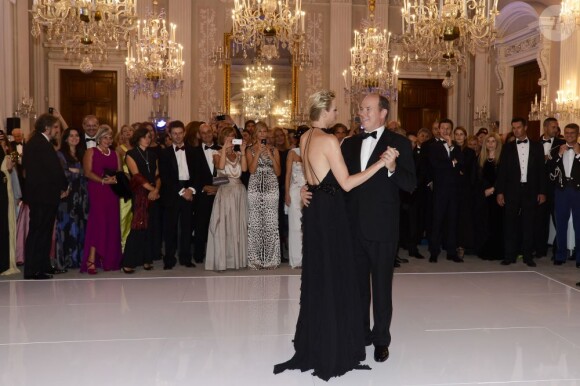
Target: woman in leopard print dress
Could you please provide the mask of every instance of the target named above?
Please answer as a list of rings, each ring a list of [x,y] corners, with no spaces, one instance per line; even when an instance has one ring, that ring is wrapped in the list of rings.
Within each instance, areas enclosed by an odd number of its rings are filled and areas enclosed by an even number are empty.
[[[276,148],[266,144],[268,128],[264,122],[257,122],[255,130],[256,142],[247,152],[247,158],[249,169],[251,174],[248,186],[249,223],[248,230],[248,266],[253,269],[274,269],[280,264],[280,244],[278,224],[278,207],[279,191],[277,177],[281,172],[279,152]]]

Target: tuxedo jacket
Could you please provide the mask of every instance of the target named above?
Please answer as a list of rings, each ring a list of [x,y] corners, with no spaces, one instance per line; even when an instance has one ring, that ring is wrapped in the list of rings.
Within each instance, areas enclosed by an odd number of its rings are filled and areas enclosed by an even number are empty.
[[[548,164],[550,167],[550,179],[558,189],[563,189],[571,185],[566,182],[566,175],[562,157],[559,154],[559,147],[551,149],[550,158]],[[576,190],[580,190],[580,156],[574,156],[570,176],[572,185]]]
[[[23,153],[22,165],[26,176],[25,183],[25,201],[29,203],[36,203],[54,205],[58,205],[60,201],[60,194],[67,189],[68,183],[64,171],[53,146],[41,133],[36,132],[26,144]]]
[[[189,180],[183,184],[180,180],[176,154],[173,145],[162,150],[159,162],[160,176],[162,184],[161,185],[161,199],[165,206],[174,206],[178,205],[179,192],[184,188],[194,187],[194,174],[195,170],[194,149],[191,145],[184,143],[184,149],[189,175]]]
[[[385,129],[369,159],[367,165],[371,165],[379,160],[380,156],[389,146],[397,149],[400,154],[396,162],[396,172],[389,178],[387,169],[383,168],[367,181],[346,194],[347,209],[353,232],[366,240],[384,242],[398,242],[400,198],[399,190],[411,192],[416,188],[416,176],[411,143],[407,138]],[[341,148],[344,159],[350,175],[361,172],[360,156],[363,138],[358,134],[357,136],[345,138],[342,143]]]
[[[212,185],[213,181],[213,175],[211,170],[207,162],[203,148],[204,145],[194,147],[192,151],[193,159],[193,185],[195,189],[198,196],[202,194],[202,188],[206,185]],[[215,150],[219,150],[221,147],[214,145]]]
[[[430,145],[428,153],[430,166],[433,179],[433,188],[434,192],[450,192],[459,189],[461,182],[461,176],[464,166],[464,155],[460,146],[454,145],[453,149],[448,153],[443,141],[436,141]],[[453,160],[458,161],[453,165]]]
[[[519,192],[521,176],[520,164],[516,141],[512,141],[503,146],[498,167],[498,173],[495,188],[496,194],[504,194],[507,198],[512,197]],[[530,195],[546,194],[547,182],[545,170],[544,153],[543,146],[538,142],[529,140],[529,153],[527,169],[527,179],[526,190]]]

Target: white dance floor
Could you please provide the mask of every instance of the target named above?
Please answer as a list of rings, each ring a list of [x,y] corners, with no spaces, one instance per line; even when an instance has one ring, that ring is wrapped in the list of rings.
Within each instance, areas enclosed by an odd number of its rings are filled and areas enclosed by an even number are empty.
[[[298,316],[299,276],[266,276],[183,278],[136,278],[0,282],[0,385],[201,385],[206,386],[239,385],[325,385],[324,381],[296,370],[273,376],[273,365],[289,359],[293,353],[291,341]],[[374,385],[580,385],[580,291],[535,272],[496,272],[490,273],[396,274],[391,356],[386,363],[374,363],[372,346],[367,348],[367,362],[373,369],[353,371],[342,377],[330,379],[329,385]]]

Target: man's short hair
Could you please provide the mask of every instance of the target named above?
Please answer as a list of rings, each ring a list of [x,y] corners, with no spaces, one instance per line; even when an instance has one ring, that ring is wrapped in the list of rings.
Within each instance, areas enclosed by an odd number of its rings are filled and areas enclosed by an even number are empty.
[[[524,127],[527,126],[527,120],[525,118],[519,117],[514,117],[513,119],[512,117],[511,123],[513,126],[513,123],[521,122]]]
[[[379,110],[383,110],[385,109],[388,111],[390,111],[390,104],[388,100],[385,96],[381,95],[377,95],[379,96]]]
[[[179,120],[175,120],[170,122],[167,128],[167,131],[170,132],[174,128],[181,128],[185,130],[185,126],[183,122]]]
[[[552,117],[550,117],[546,118],[543,122],[543,127],[547,127],[550,123],[550,122],[554,122],[558,123],[558,120],[556,118]]]
[[[452,131],[454,127],[454,125],[453,121],[447,118],[440,120],[439,123],[439,129],[443,123],[447,123],[450,124]]]
[[[574,129],[577,133],[580,132],[580,126],[578,124],[574,123],[570,123],[566,125],[564,129],[569,128]]]

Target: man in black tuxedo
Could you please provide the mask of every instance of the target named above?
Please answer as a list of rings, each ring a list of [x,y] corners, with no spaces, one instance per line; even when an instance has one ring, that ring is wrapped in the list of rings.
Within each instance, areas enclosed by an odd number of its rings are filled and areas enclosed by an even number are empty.
[[[542,257],[547,255],[550,221],[550,216],[554,217],[554,191],[555,187],[551,184],[547,184],[546,191],[546,203],[537,208],[537,217],[534,236],[535,244],[535,253],[536,257]],[[557,136],[558,128],[558,122],[556,118],[549,117],[544,120],[543,125],[543,134],[540,140],[543,147],[546,166],[545,171],[546,177],[548,181],[550,172],[553,171],[548,162],[552,150],[558,148],[567,142]]]
[[[442,119],[439,124],[440,136],[429,147],[428,153],[430,168],[433,179],[433,217],[429,245],[430,257],[429,262],[436,263],[441,250],[444,224],[447,224],[446,235],[446,241],[447,259],[456,262],[463,262],[462,258],[457,256],[457,242],[458,204],[463,164],[463,153],[460,146],[456,146],[450,137],[453,130],[453,122],[448,119]]]
[[[546,199],[546,179],[543,146],[538,142],[531,141],[527,136],[527,121],[523,118],[513,118],[511,123],[513,132],[516,140],[505,144],[501,153],[495,189],[498,205],[505,207],[504,224],[504,234],[505,250],[504,259],[501,264],[508,265],[515,262],[518,249],[518,238],[516,230],[522,229],[522,247],[524,262],[531,267],[536,267],[532,254],[534,245],[534,223],[538,206],[544,203]]]
[[[360,106],[359,114],[365,134],[345,138],[341,146],[341,150],[350,175],[358,173],[378,160],[381,154],[391,147],[400,152],[398,157],[388,170],[384,169],[378,172],[365,183],[350,191],[346,196],[348,213],[352,231],[354,251],[354,263],[358,272],[358,279],[361,291],[361,304],[365,317],[364,322],[367,344],[374,344],[375,348],[374,359],[379,362],[385,361],[389,355],[388,348],[391,342],[390,327],[392,316],[392,279],[399,238],[400,189],[409,192],[415,189],[416,179],[410,140],[385,128],[385,121],[388,115],[389,103],[385,97],[373,94],[365,97]],[[369,310],[372,293],[372,301],[374,325],[371,332]]]
[[[554,183],[556,188],[554,193],[555,203],[556,238],[559,247],[554,260],[554,265],[560,265],[564,264],[567,258],[567,244],[568,222],[571,211],[575,233],[576,257],[576,267],[580,268],[580,225],[580,145],[578,142],[580,128],[576,123],[572,123],[565,126],[564,131],[565,143],[551,150],[550,157],[548,164],[551,171],[550,176]]]
[[[162,150],[159,164],[161,183],[161,197],[164,208],[164,228],[163,232],[165,245],[164,270],[172,269],[176,263],[175,254],[177,250],[179,232],[179,264],[188,267],[195,267],[191,254],[191,239],[193,215],[193,199],[196,192],[193,186],[194,158],[194,147],[184,142],[185,134],[185,127],[182,121],[173,121],[168,125],[167,132],[172,141],[172,145]]]
[[[51,238],[60,199],[66,196],[68,185],[63,169],[51,141],[58,133],[60,129],[60,124],[57,118],[49,114],[43,114],[36,121],[34,134],[26,145],[22,161],[26,179],[25,200],[28,204],[30,209],[30,215],[29,232],[26,240],[25,251],[24,278],[29,279],[39,280],[52,278],[54,270],[51,266],[50,259]]]
[[[99,122],[97,117],[93,115],[88,115],[84,117],[82,125],[84,134],[82,140],[82,141],[87,149],[97,146],[95,137],[99,127]]]
[[[214,150],[219,150],[220,147],[214,144],[213,133],[211,127],[205,123],[200,126],[198,133],[201,145],[194,148],[193,155],[194,157],[193,186],[196,192],[195,208],[194,241],[194,259],[196,263],[203,263],[205,256],[209,225],[213,204],[218,187],[213,185],[213,177],[217,175],[217,171],[213,164],[213,154]]]

